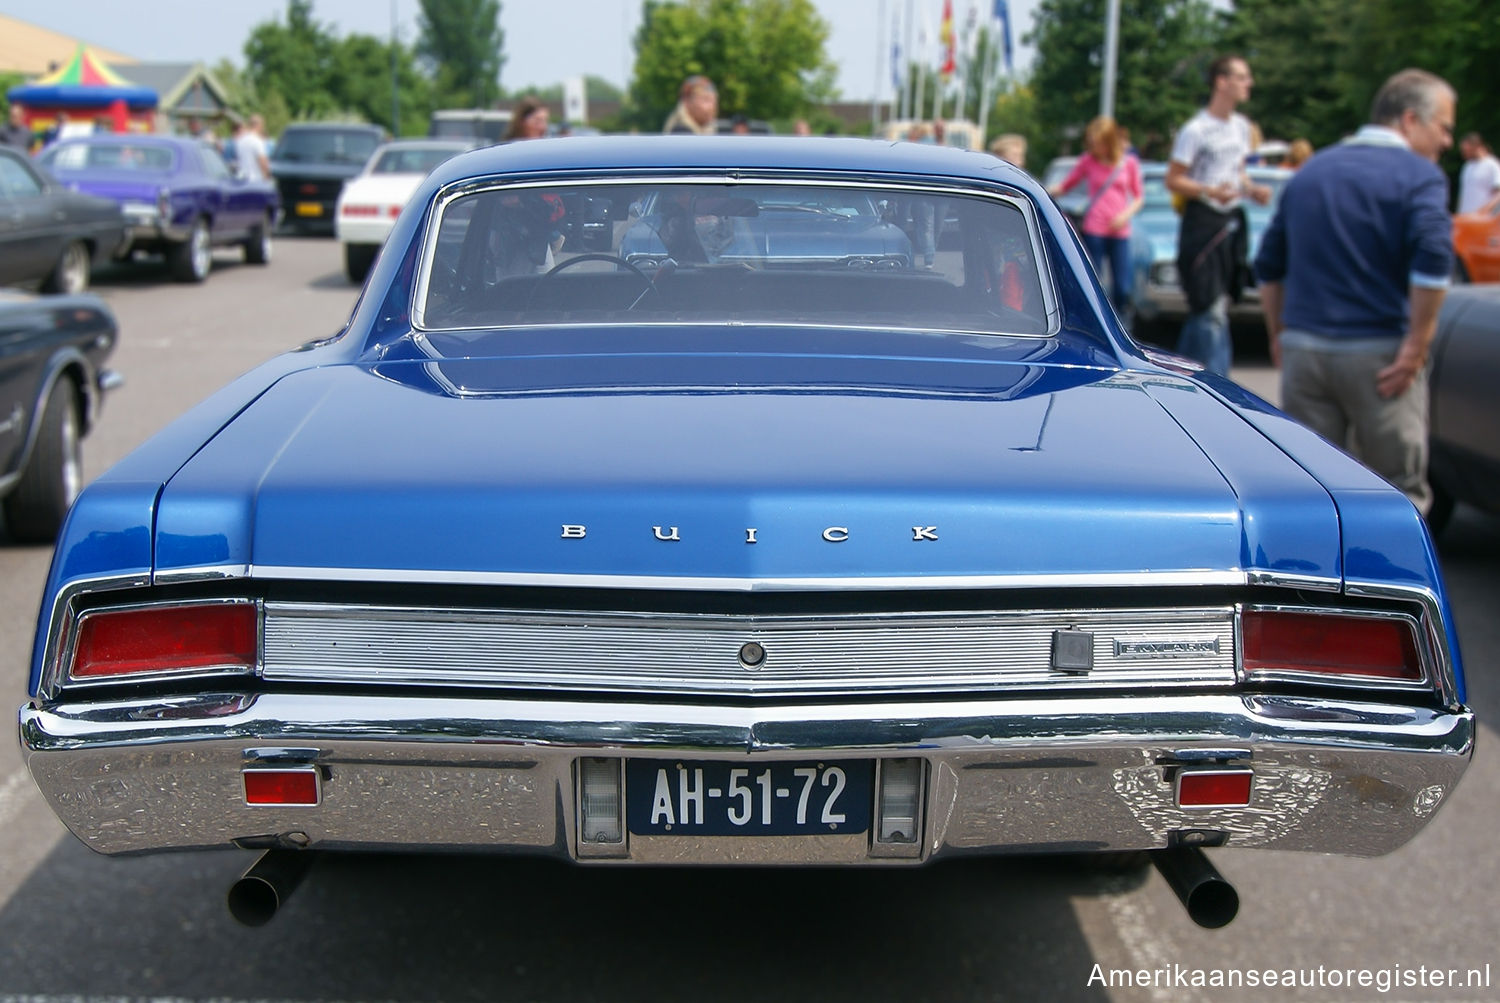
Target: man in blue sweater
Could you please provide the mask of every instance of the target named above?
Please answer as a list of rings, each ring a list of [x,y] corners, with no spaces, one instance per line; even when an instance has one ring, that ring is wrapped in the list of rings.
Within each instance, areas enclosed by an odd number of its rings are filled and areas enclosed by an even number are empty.
[[[1452,143],[1456,96],[1450,85],[1433,74],[1412,68],[1389,78],[1374,98],[1370,123],[1344,142],[1319,152],[1289,181],[1255,260],[1273,363],[1281,368],[1282,408],[1393,483],[1425,514],[1432,503],[1427,477],[1428,401],[1426,362],[1451,270],[1451,224],[1447,180],[1435,161]]]

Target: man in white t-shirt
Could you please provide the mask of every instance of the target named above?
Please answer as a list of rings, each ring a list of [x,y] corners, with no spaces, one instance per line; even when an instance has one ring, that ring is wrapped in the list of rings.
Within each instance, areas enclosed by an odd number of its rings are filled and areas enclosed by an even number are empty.
[[[1208,104],[1183,126],[1176,136],[1165,180],[1166,187],[1184,202],[1178,245],[1178,272],[1189,310],[1178,342],[1178,352],[1200,362],[1213,373],[1228,374],[1232,353],[1228,320],[1228,302],[1236,293],[1247,259],[1247,225],[1240,201],[1247,196],[1260,204],[1268,203],[1272,194],[1266,186],[1250,183],[1244,166],[1252,148],[1250,121],[1234,110],[1249,98],[1253,79],[1244,58],[1227,54],[1214,61],[1209,70],[1210,98]]]
[[[1488,212],[1500,205],[1500,160],[1493,155],[1478,132],[1470,132],[1463,137],[1460,143],[1460,150],[1465,162],[1461,170],[1457,213]]]
[[[264,180],[270,177],[270,167],[263,138],[264,122],[259,114],[251,114],[234,137],[234,153],[240,177],[249,180]]]

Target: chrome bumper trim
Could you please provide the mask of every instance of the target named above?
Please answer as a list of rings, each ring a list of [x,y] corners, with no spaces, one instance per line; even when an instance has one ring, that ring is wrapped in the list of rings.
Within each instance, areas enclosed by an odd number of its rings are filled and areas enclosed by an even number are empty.
[[[83,842],[104,854],[263,844],[279,840],[334,849],[467,849],[577,857],[573,777],[578,756],[792,760],[818,756],[921,757],[927,766],[925,839],[920,860],[953,854],[1161,848],[1185,831],[1208,831],[1232,845],[1362,855],[1385,854],[1413,838],[1452,790],[1473,752],[1473,714],[1315,697],[1223,695],[944,701],[771,707],[495,699],[441,695],[224,694],[22,708],[19,729],[28,767],[58,815]],[[753,845],[731,837],[632,837],[622,862],[901,863],[872,858],[867,838],[763,837]],[[289,748],[323,769],[323,802],[315,808],[280,809],[244,805],[241,771],[276,759]],[[1206,757],[1255,770],[1254,793],[1249,807],[1182,811],[1172,799],[1174,768]]]

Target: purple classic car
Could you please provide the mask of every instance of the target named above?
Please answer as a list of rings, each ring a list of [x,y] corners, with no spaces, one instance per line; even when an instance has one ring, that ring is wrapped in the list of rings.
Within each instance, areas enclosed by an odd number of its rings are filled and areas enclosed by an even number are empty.
[[[279,198],[272,183],[235,178],[217,151],[197,140],[169,136],[97,135],[60,141],[42,153],[39,160],[62,182],[75,190],[112,199],[120,203],[128,224],[128,242],[123,254],[127,257],[136,251],[164,254],[175,279],[200,283],[210,274],[213,246],[240,246],[248,263],[265,265],[271,257],[271,234],[279,212]]]

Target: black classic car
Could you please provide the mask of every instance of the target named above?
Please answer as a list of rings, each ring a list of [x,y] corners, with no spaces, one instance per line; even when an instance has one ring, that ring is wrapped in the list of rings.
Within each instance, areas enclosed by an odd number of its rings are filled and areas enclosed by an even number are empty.
[[[1500,285],[1486,284],[1451,289],[1445,301],[1431,351],[1430,402],[1430,477],[1435,499],[1428,521],[1436,533],[1447,524],[1459,500],[1491,513],[1500,513],[1500,441],[1496,437],[1497,409],[1492,387],[1500,371]]]
[[[78,293],[88,287],[94,265],[107,262],[122,247],[125,237],[125,222],[120,207],[113,202],[68,190],[18,151],[0,147],[0,285],[39,285],[46,292]]]
[[[104,392],[119,383],[118,375],[102,367],[116,344],[116,321],[102,301],[90,295],[42,296],[15,290],[0,290],[0,505],[4,518],[4,538],[20,543],[52,543],[82,485],[80,439],[96,424]]]
[[[383,130],[376,126],[353,123],[300,123],[289,125],[282,134],[271,153],[271,172],[284,208],[286,226],[294,229],[333,233],[335,224],[335,206],[345,182],[359,174],[375,150],[386,138]]]

